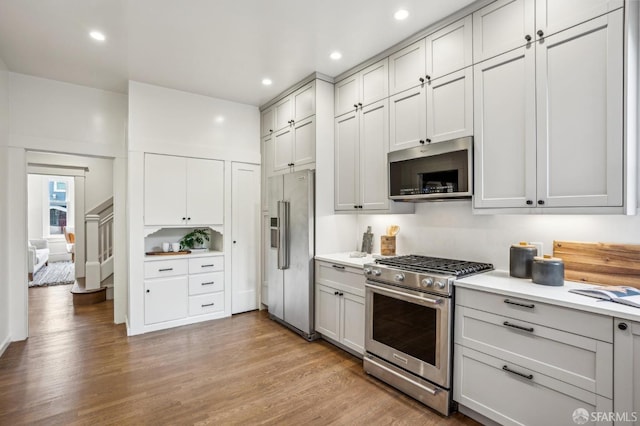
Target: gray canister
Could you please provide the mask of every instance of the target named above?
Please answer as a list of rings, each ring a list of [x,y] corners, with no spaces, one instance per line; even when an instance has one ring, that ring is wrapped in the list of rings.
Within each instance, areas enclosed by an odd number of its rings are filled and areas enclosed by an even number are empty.
[[[510,276],[520,278],[532,278],[532,265],[534,257],[538,254],[536,246],[521,241],[519,244],[515,244],[510,247]]]
[[[562,259],[546,255],[543,257],[535,257],[532,266],[532,281],[537,284],[552,286],[564,286],[564,264]]]

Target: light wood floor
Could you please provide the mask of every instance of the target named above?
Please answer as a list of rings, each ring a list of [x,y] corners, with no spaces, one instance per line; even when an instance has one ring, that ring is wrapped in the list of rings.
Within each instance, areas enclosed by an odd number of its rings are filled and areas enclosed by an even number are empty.
[[[33,424],[180,424],[208,424],[345,425],[364,424],[455,425],[476,423],[460,414],[445,418],[362,372],[360,360],[323,341],[309,343],[271,320],[262,312],[253,312],[215,321],[127,338],[124,325],[112,325],[112,302],[74,308],[71,301],[70,286],[32,288],[29,292],[31,337],[25,342],[12,343],[0,359],[0,425]]]

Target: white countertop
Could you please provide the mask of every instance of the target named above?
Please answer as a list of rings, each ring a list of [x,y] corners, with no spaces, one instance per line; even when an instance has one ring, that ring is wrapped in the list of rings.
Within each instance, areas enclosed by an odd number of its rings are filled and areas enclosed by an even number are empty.
[[[365,264],[374,262],[375,258],[374,255],[369,254],[364,257],[350,257],[350,253],[332,253],[334,254],[316,255],[315,258],[317,260],[324,261],[346,266],[357,268],[362,268]]]
[[[154,255],[145,255],[144,260],[147,261],[152,261],[167,260],[195,258],[213,256],[220,256],[224,254],[223,252],[210,250],[208,251],[193,251],[188,254],[182,254]]]
[[[577,288],[594,287],[591,285],[566,281],[564,286],[555,287],[536,284],[529,279],[512,278],[507,271],[492,271],[463,278],[455,282],[456,287],[466,288],[516,297],[520,297],[535,301],[557,305],[634,321],[640,321],[640,308],[628,306],[613,302],[598,299],[568,292],[572,289]]]

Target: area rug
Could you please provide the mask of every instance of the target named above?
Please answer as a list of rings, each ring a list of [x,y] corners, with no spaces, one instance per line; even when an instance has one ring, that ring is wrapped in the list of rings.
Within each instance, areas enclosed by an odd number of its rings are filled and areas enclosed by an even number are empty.
[[[50,262],[47,266],[43,266],[34,276],[34,280],[28,283],[29,287],[46,286],[69,284],[75,283],[75,272],[74,263],[70,262]]]

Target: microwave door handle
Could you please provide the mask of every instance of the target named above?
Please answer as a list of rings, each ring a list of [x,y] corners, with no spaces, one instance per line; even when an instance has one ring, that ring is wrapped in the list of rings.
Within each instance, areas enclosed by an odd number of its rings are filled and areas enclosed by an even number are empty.
[[[289,268],[289,202],[283,201],[278,201],[278,213],[279,233],[278,262],[278,269],[283,270]]]

